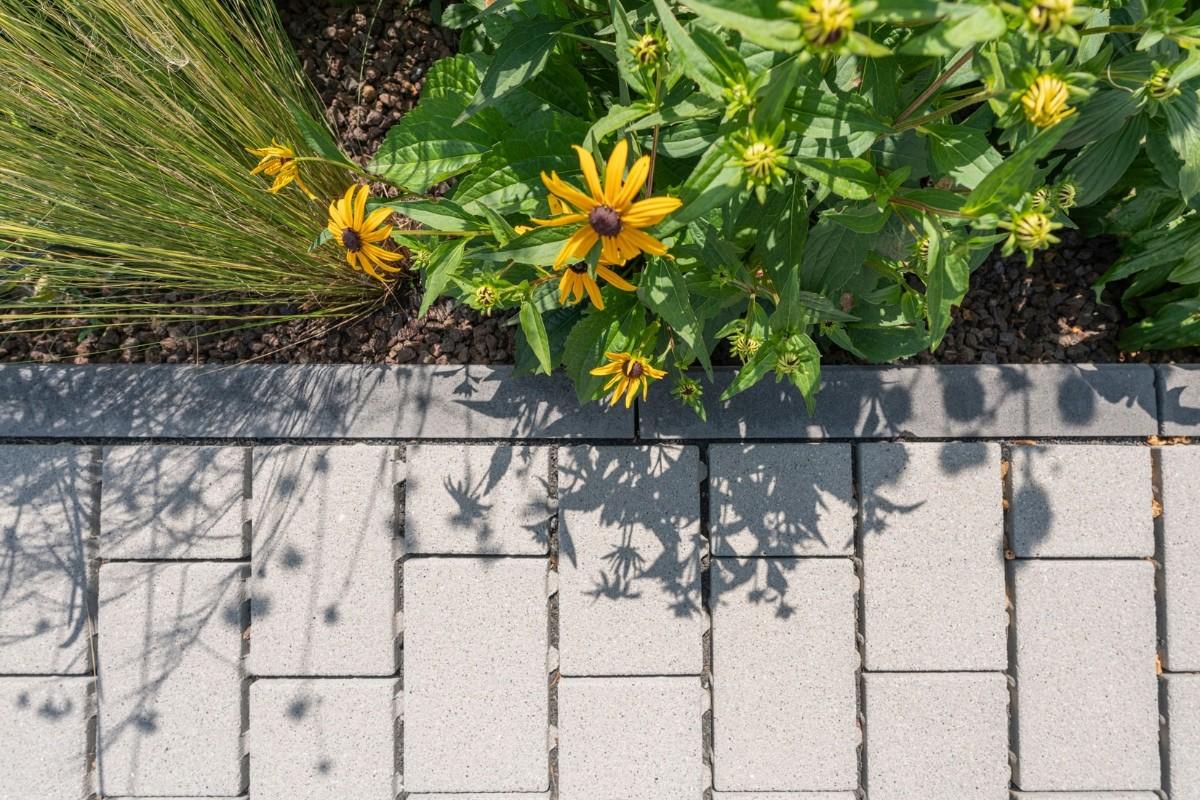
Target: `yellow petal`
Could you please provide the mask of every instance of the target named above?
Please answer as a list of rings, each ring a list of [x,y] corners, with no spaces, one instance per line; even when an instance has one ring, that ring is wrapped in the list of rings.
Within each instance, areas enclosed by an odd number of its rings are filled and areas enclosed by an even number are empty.
[[[351,226],[360,231],[363,227],[364,215],[367,201],[369,197],[369,187],[362,186],[354,199],[353,208],[353,215],[351,221]]]
[[[601,259],[613,263],[617,263],[623,260],[618,249],[616,237],[606,237],[601,237]]]
[[[569,270],[564,272],[559,284],[559,301],[560,305],[565,306],[570,289]]]
[[[385,206],[375,209],[365,220],[363,226],[365,232],[373,231],[381,225],[389,220],[393,212],[391,208]]]
[[[604,266],[597,267],[597,274],[606,280],[609,284],[622,291],[634,291],[636,287],[616,273]]]
[[[659,223],[668,215],[682,207],[682,201],[676,198],[666,197],[657,197],[636,202],[621,216],[622,224],[638,228],[645,228]]]
[[[620,373],[622,365],[619,363],[609,363],[590,370],[590,374],[597,376],[610,375]]]
[[[586,216],[582,214],[568,214],[563,216],[547,219],[541,219],[531,218],[531,222],[544,227],[555,227],[586,221]]]
[[[625,407],[630,408],[633,400],[637,393],[640,383],[645,382],[641,380],[629,380],[625,395]]]
[[[598,202],[603,200],[604,195],[600,182],[595,161],[591,153],[577,145],[571,145],[577,154],[586,185],[593,198]]]
[[[374,244],[368,243],[363,243],[362,250],[372,257],[384,261],[398,261],[404,258],[403,254],[386,250],[381,248]]]
[[[645,185],[649,173],[650,161],[650,156],[643,156],[636,160],[630,171],[620,192],[616,198],[613,206],[618,212],[624,213],[629,205]]]
[[[552,173],[548,178],[543,172],[542,179],[548,190],[562,200],[574,206],[576,211],[586,213],[599,204]]]
[[[613,408],[618,403],[627,384],[627,379],[622,378],[622,382],[618,384],[611,397],[609,405]]]
[[[627,141],[622,137],[614,147],[606,166],[605,177],[605,195],[608,205],[615,206],[622,189],[622,178],[625,172],[628,148]]]
[[[585,273],[580,276],[584,287],[593,305],[599,310],[604,310],[604,304],[597,283]]]
[[[635,228],[630,227],[623,230],[620,235],[640,251],[654,255],[663,255],[667,253],[668,249],[662,242]]]
[[[612,361],[623,362],[630,360],[630,354],[627,352],[611,352],[605,351],[605,358]]]

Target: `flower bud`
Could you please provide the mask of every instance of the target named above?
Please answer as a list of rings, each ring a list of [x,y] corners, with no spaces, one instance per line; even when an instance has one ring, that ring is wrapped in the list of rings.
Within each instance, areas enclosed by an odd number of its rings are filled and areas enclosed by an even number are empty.
[[[1047,73],[1038,76],[1019,98],[1026,117],[1035,127],[1044,128],[1054,125],[1071,115],[1075,110],[1068,105],[1069,93],[1067,84],[1059,77]]]

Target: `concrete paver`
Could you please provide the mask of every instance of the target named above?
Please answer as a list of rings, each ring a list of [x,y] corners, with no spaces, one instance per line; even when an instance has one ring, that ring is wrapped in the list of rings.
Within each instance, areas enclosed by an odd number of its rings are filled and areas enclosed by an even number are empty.
[[[881,443],[860,445],[864,595],[865,665],[871,671],[952,671],[1005,670],[1007,659],[1001,464],[998,445],[981,443]]]
[[[866,791],[872,800],[1008,800],[1009,780],[1007,707],[1010,699],[1005,675],[996,673],[908,673],[874,674],[864,675],[867,755]]]
[[[413,792],[538,792],[548,790],[547,566],[544,559],[514,558],[409,558],[404,565],[404,757],[406,789]]]
[[[703,697],[698,677],[663,677],[613,678],[563,678],[559,686],[559,797],[563,800],[613,800],[617,798],[637,798],[641,800],[696,800],[703,791],[701,716]]]
[[[1016,787],[1028,791],[1082,791],[1155,790],[1160,785],[1158,689],[1156,675],[1154,566],[1147,560],[1043,560],[1016,562],[1014,572],[1016,644],[1015,674],[1017,691],[1017,764],[1014,776]]]
[[[257,675],[390,675],[396,672],[395,643],[395,448],[360,445],[311,447],[287,445],[254,448],[250,673]]]
[[[93,541],[92,518],[94,510],[90,448],[69,446],[0,445],[0,674],[80,675],[91,671],[90,640],[94,630],[95,609],[89,600],[94,589],[88,570],[89,548]]]
[[[648,447],[563,447],[559,454],[560,538],[559,572],[561,670],[565,676],[699,674],[702,667],[700,585],[700,507],[698,450],[693,447],[656,446]]]
[[[717,559],[714,564],[711,603],[713,618],[713,681],[714,787],[719,790],[791,791],[854,790],[858,784],[857,670],[860,661],[855,641],[855,607],[858,582],[850,559]]]
[[[243,496],[246,450],[236,447],[132,446],[106,448],[103,456],[100,525],[100,556],[106,559],[238,559],[246,557],[245,512]]]
[[[318,679],[256,679],[250,689],[250,798],[264,800],[396,800],[395,701],[397,680],[386,678]]]
[[[848,444],[799,445],[767,444],[722,444],[710,446],[708,454],[709,480],[709,516],[714,556],[773,556],[852,555],[854,550],[854,515],[851,449]]]
[[[1018,558],[1049,557],[1148,557],[1154,555],[1150,448],[1102,444],[1057,444],[1013,447],[1011,469],[1012,493],[1011,524],[1011,547]]]
[[[406,552],[413,554],[541,555],[548,552],[550,512],[549,493],[550,448],[521,446],[481,446],[422,444],[408,448],[404,532]]]
[[[1163,554],[1163,572],[1164,604],[1167,641],[1164,656],[1165,667],[1170,670],[1200,672],[1200,589],[1200,447],[1175,447],[1162,448],[1161,454]]]
[[[1200,800],[1200,674],[1168,674],[1166,678],[1166,707],[1168,723],[1168,757],[1167,792],[1171,800]]]
[[[88,793],[88,721],[92,705],[93,679],[82,677],[0,677],[0,783],[0,796],[23,800],[62,800],[66,798],[84,798]]]

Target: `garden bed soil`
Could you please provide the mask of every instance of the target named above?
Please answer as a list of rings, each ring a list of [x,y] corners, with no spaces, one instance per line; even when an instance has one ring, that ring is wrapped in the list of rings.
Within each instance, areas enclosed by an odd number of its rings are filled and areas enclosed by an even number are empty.
[[[227,323],[152,324],[80,329],[81,321],[70,321],[60,331],[0,331],[0,360],[54,363],[226,363],[249,360],[295,363],[509,363],[514,359],[513,328],[504,317],[483,318],[471,310],[439,302],[424,319],[417,316],[419,290],[411,280],[400,281],[393,296],[367,316],[349,320],[300,320],[257,329],[235,329]],[[1004,258],[994,254],[972,275],[968,294],[939,350],[909,359],[916,363],[1029,363],[1052,362],[1196,361],[1200,351],[1121,353],[1116,341],[1125,318],[1115,301],[1119,287],[1113,287],[1098,302],[1090,287],[1118,255],[1114,239],[1087,239],[1067,231],[1060,246],[1038,254],[1028,269],[1020,255]],[[363,164],[375,152],[389,127],[417,102],[424,77],[434,62],[455,52],[456,35],[432,24],[428,11],[385,0],[377,5],[279,0],[285,27],[346,151]],[[846,353],[831,353],[830,362],[853,362]]]

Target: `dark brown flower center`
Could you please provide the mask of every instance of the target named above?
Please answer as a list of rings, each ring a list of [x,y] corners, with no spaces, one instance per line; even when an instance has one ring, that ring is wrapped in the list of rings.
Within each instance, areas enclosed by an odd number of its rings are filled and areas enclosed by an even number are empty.
[[[641,363],[637,361],[629,361],[626,366],[625,372],[628,377],[632,379],[636,379],[642,376],[644,372],[644,369]]]
[[[358,252],[362,247],[363,242],[358,232],[350,228],[345,228],[342,232],[341,237],[343,245],[351,252]]]
[[[608,237],[615,236],[620,233],[622,226],[620,215],[611,206],[599,205],[592,209],[588,216],[588,222],[598,235]]]
[[[588,272],[588,264],[584,261],[580,261],[569,265],[569,269],[576,274],[582,274]]]

